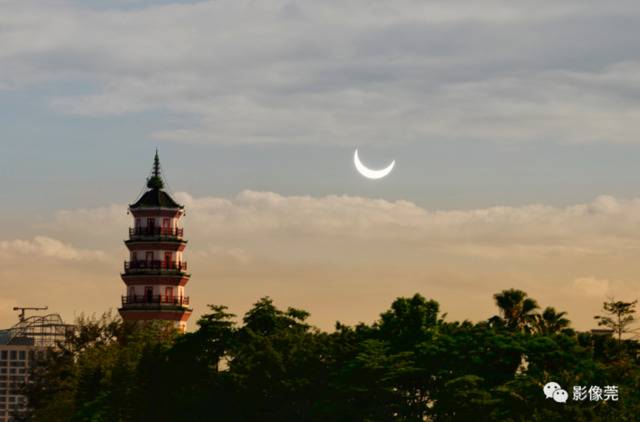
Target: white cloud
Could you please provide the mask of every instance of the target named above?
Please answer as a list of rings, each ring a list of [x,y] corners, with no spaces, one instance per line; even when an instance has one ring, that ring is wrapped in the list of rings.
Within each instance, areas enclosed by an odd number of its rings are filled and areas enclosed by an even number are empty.
[[[233,199],[208,197],[194,198],[184,192],[176,195],[189,211],[188,226],[197,236],[248,239],[255,238],[294,239],[299,238],[319,240],[324,239],[340,241],[346,239],[390,245],[396,244],[411,248],[427,248],[456,255],[474,256],[493,259],[510,258],[532,258],[562,256],[615,255],[624,256],[638,254],[640,234],[640,199],[626,200],[603,195],[590,203],[564,207],[533,205],[518,207],[499,206],[473,210],[432,211],[422,208],[411,202],[333,195],[322,197],[298,196],[284,196],[271,192],[244,191]]]
[[[112,204],[114,205],[88,209],[84,208],[69,210],[61,210],[56,212],[52,219],[48,219],[46,223],[40,225],[40,228],[49,230],[59,234],[70,233],[80,233],[84,234],[84,238],[88,237],[92,238],[119,235],[121,233],[114,233],[114,228],[119,227],[125,231],[127,227],[131,225],[131,216],[127,214],[127,205],[123,204]]]
[[[233,198],[209,197],[196,197],[180,191],[174,197],[188,209],[184,222],[187,236],[191,241],[187,253],[202,259],[208,256],[240,263],[249,262],[262,252],[276,252],[278,248],[289,248],[290,259],[322,246],[319,257],[340,256],[336,250],[349,247],[363,251],[382,247],[495,260],[601,256],[635,257],[640,251],[640,199],[622,199],[609,196],[601,196],[588,203],[562,207],[534,204],[516,207],[500,206],[479,209],[439,211],[426,209],[406,200],[392,201],[344,195],[312,196],[285,196],[277,193],[245,190]],[[126,216],[126,205],[113,205],[108,207],[60,211],[43,229],[74,242],[88,243],[101,250],[108,250],[110,254],[124,252],[122,241],[131,223],[131,216]],[[309,242],[302,250],[299,242]]]
[[[105,256],[104,252],[97,250],[78,249],[59,240],[44,236],[37,236],[30,240],[17,239],[0,241],[0,257],[11,257],[17,255],[22,255],[34,258],[39,258],[44,257],[68,261],[91,260],[103,260]]]
[[[76,90],[50,98],[50,105],[59,112],[89,116],[118,115],[158,109],[175,115],[172,126],[157,126],[154,137],[178,142],[235,143],[384,143],[460,139],[515,141],[557,140],[568,142],[636,142],[640,137],[637,121],[640,114],[637,71],[640,66],[640,51],[636,44],[639,17],[636,2],[619,1],[614,9],[596,1],[524,3],[491,1],[480,4],[402,0],[392,2],[364,0],[290,1],[221,0],[195,3],[121,8],[123,2],[103,3],[101,9],[92,9],[83,2],[11,2],[4,4],[0,24],[0,88],[20,89],[49,81],[81,82],[95,88],[86,92]]]

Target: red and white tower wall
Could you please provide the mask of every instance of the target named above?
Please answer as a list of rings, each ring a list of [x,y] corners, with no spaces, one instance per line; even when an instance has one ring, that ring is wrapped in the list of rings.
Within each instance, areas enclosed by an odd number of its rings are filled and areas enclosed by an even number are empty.
[[[159,158],[156,151],[152,173],[147,182],[147,189],[137,201],[129,206],[129,211],[134,219],[134,225],[129,230],[129,238],[125,242],[130,254],[129,260],[124,262],[124,272],[120,275],[126,286],[126,294],[122,296],[122,307],[118,309],[124,321],[141,321],[164,320],[173,322],[178,329],[184,331],[192,310],[189,306],[189,298],[185,293],[185,288],[190,278],[183,255],[187,242],[183,236],[183,230],[180,226],[180,221],[184,214],[184,207],[173,200],[165,190],[160,168]]]

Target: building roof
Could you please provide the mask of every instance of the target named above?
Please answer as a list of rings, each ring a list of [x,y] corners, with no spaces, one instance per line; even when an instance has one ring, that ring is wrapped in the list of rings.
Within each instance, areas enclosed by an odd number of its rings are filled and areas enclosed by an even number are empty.
[[[159,189],[151,189],[146,192],[141,196],[139,200],[130,206],[131,209],[152,207],[153,208],[161,207],[164,208],[185,208],[172,199],[170,195],[164,191]]]
[[[614,331],[613,329],[605,328],[596,328],[590,330],[591,334],[598,335],[602,335],[606,336],[611,335],[615,332]]]
[[[145,208],[185,208],[176,202],[168,193],[163,190],[165,184],[161,174],[159,158],[157,150],[156,151],[153,167],[151,175],[147,180],[147,186],[148,190],[133,204],[130,205],[130,209]]]
[[[0,345],[25,345],[48,346],[54,346],[57,341],[64,341],[67,332],[73,328],[73,326],[65,324],[57,313],[41,316],[32,316],[20,321],[15,325],[8,329],[0,330]]]

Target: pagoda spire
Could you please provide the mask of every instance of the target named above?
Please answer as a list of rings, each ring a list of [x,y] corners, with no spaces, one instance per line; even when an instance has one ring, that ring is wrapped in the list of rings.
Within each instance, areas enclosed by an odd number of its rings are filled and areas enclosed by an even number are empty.
[[[156,190],[160,190],[164,188],[164,182],[161,176],[161,170],[158,152],[157,148],[156,150],[151,177],[147,180],[147,187]]]

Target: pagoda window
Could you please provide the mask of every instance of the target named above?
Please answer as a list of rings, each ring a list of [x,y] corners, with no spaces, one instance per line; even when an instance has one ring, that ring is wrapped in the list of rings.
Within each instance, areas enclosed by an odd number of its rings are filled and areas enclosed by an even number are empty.
[[[150,265],[153,260],[154,256],[154,255],[153,251],[147,251],[145,256],[147,264],[149,264]]]
[[[165,268],[169,269],[171,268],[172,254],[171,252],[165,252],[165,257],[164,255],[165,263]]]
[[[153,298],[153,287],[151,286],[145,286],[145,297],[147,302],[152,302]]]
[[[167,303],[173,302],[173,287],[166,287],[165,290],[165,302],[169,302]]]

